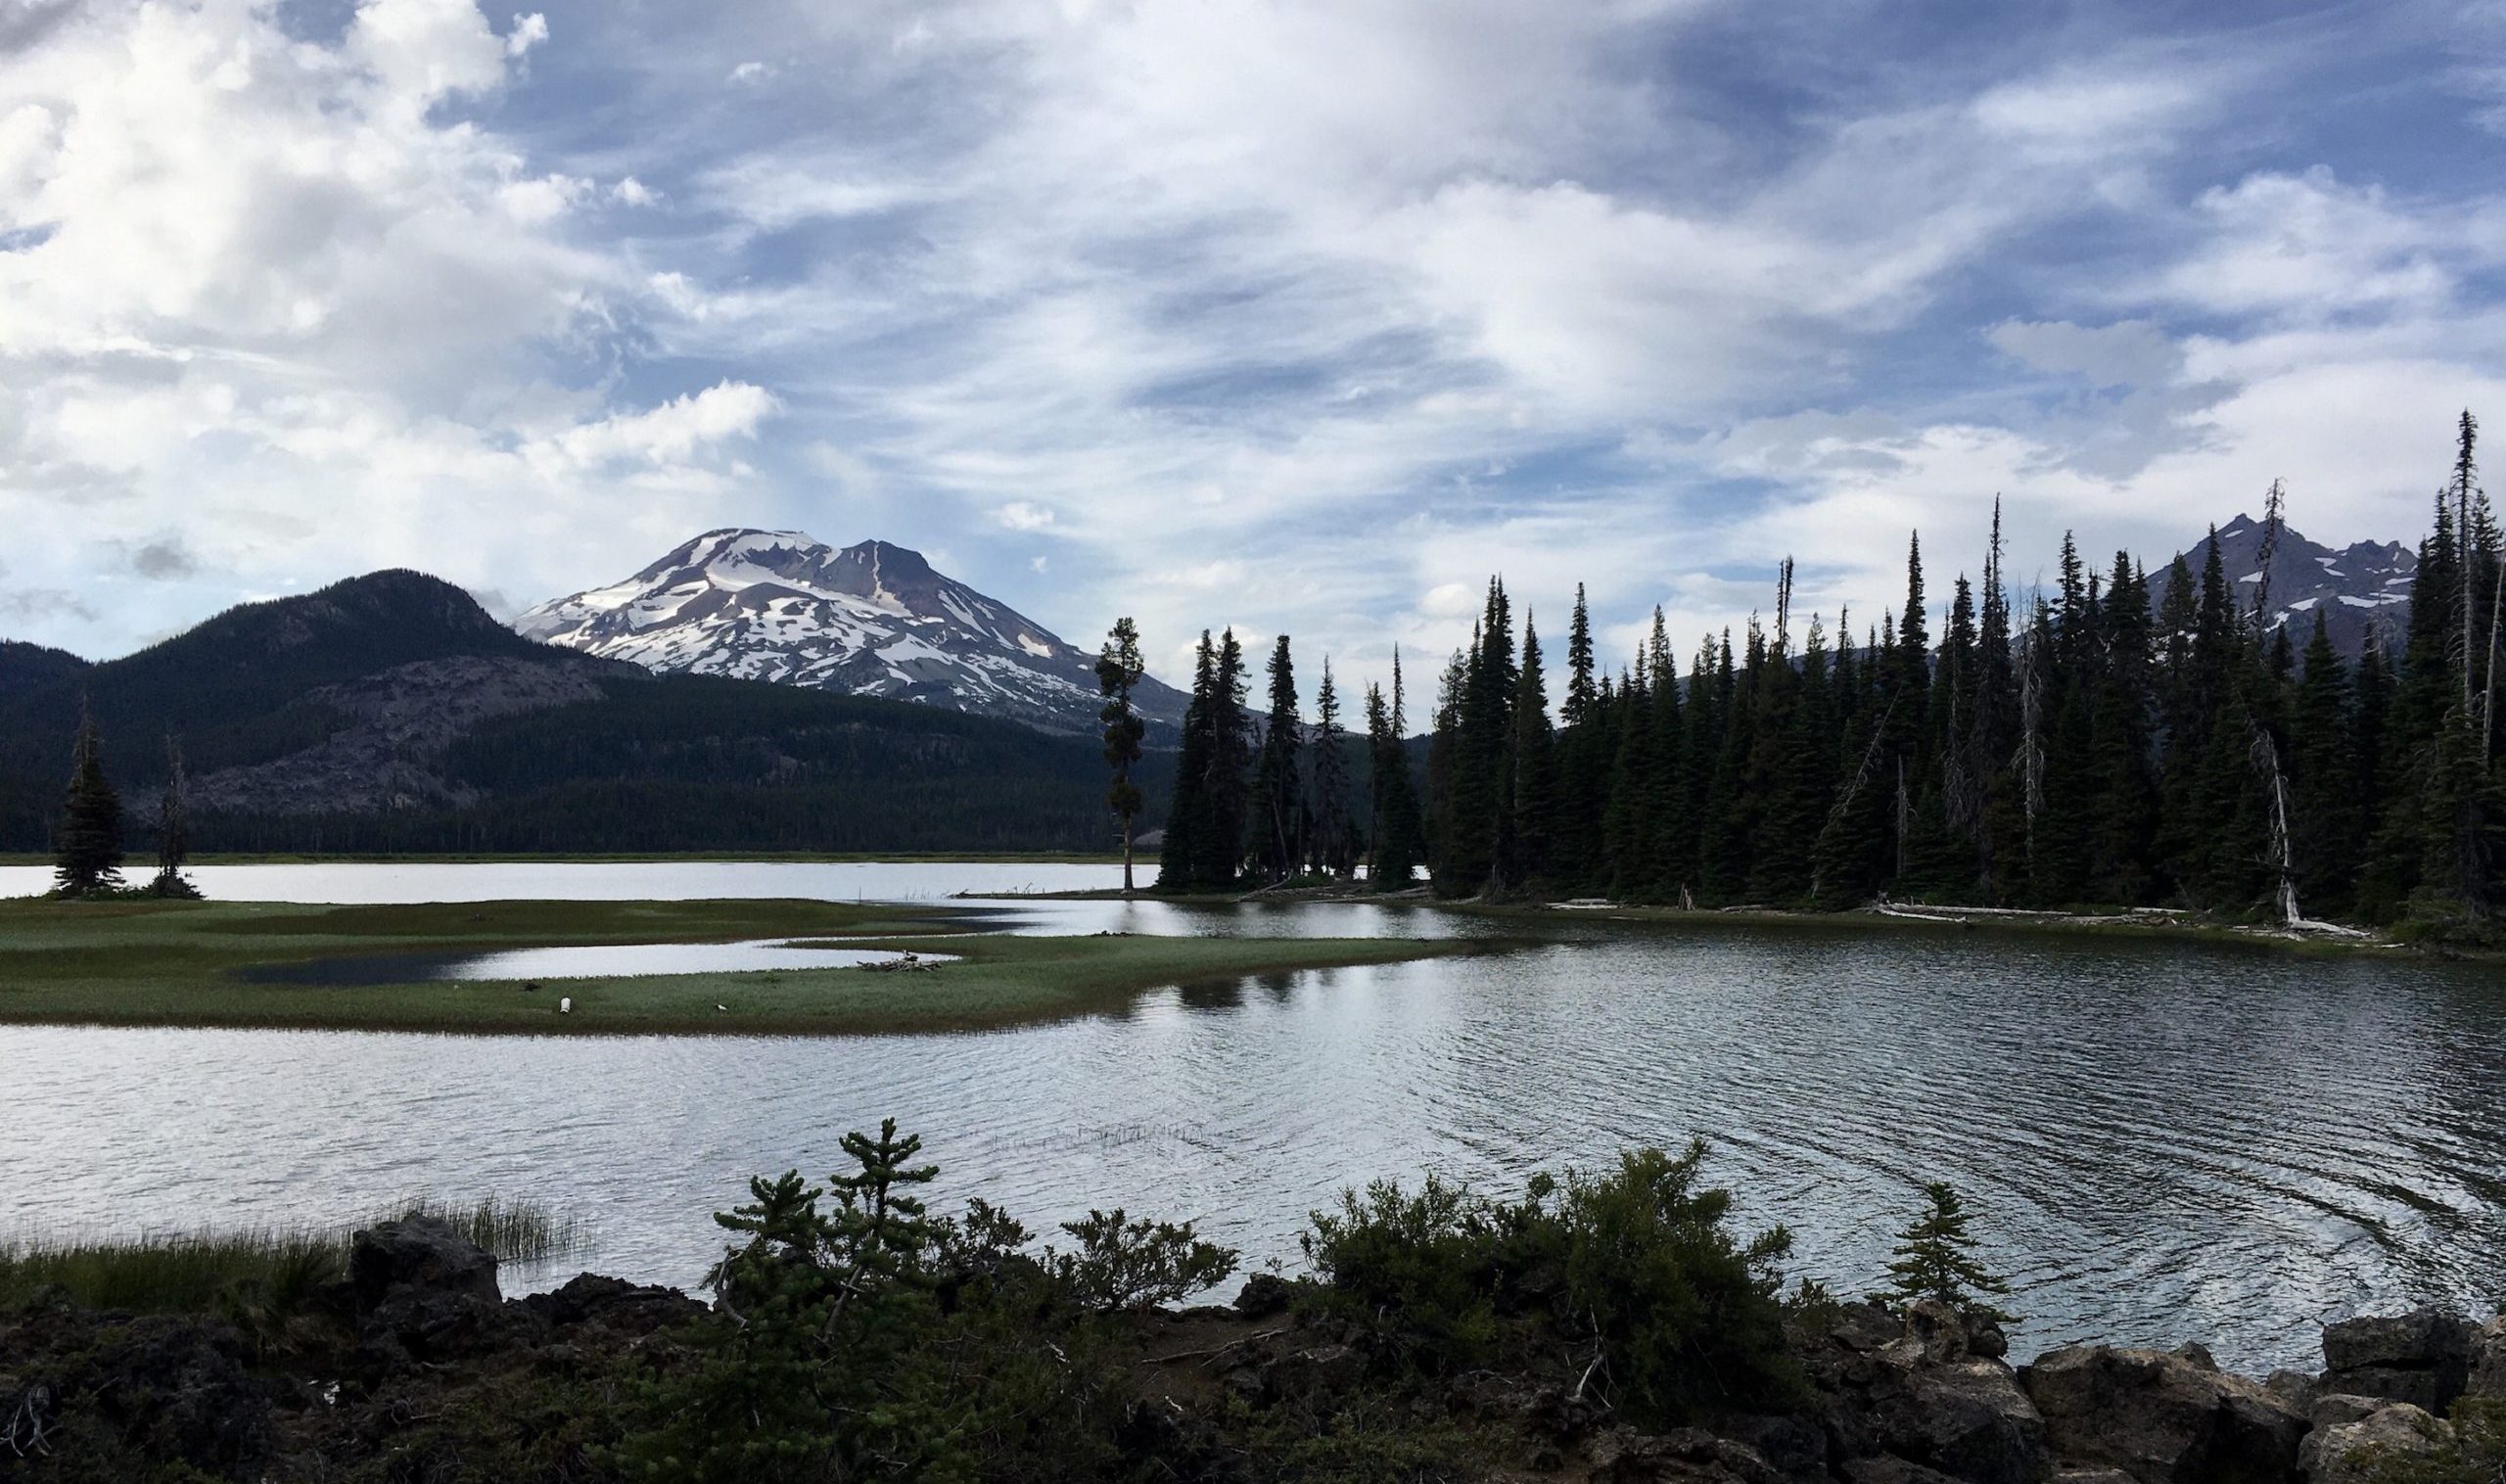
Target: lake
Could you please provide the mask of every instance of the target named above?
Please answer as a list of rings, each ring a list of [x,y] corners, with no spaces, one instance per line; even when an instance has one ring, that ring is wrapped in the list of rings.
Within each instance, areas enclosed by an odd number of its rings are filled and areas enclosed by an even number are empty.
[[[590,1039],[0,1027],[0,1231],[145,1219],[180,1227],[354,1216],[413,1193],[533,1195],[593,1224],[595,1250],[569,1266],[689,1284],[717,1250],[710,1212],[740,1200],[748,1174],[829,1170],[841,1134],[892,1114],[926,1138],[947,1206],[980,1193],[1043,1229],[1097,1205],[1202,1223],[1249,1259],[1293,1262],[1304,1216],[1349,1183],[1436,1170],[1511,1193],[1533,1170],[1604,1160],[1624,1146],[1705,1136],[1745,1229],[1783,1220],[1797,1235],[1793,1269],[1851,1294],[1874,1283],[1925,1180],[1949,1179],[1969,1199],[1991,1262],[2014,1277],[2019,1353],[2074,1338],[2209,1343],[2232,1368],[2314,1367],[2320,1322],[2432,1299],[2490,1313],[2506,1258],[2506,979],[2489,969],[2360,956],[2323,961],[2244,949],[1960,931],[1636,927],[1569,919],[1549,940],[1512,954],[1280,976],[1149,994],[1125,1012],[1010,1031],[927,1037]],[[1486,932],[1478,919],[1413,907],[1019,903],[1014,931]],[[948,867],[849,868],[776,865],[626,867],[716,886],[817,870],[845,897],[942,892]],[[528,868],[534,896],[613,895],[619,866],[424,867],[469,901]],[[382,866],[223,868],[328,874],[328,900],[350,900]]]

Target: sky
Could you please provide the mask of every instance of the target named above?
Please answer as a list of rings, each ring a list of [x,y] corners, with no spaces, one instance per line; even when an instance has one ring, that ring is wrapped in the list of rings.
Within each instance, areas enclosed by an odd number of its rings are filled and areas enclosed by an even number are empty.
[[[1935,605],[1979,562],[1998,494],[2021,583],[2052,566],[2062,532],[2158,563],[2287,481],[2291,525],[2328,544],[2419,536],[2462,409],[2506,411],[2506,0],[2028,4],[1702,0],[531,0],[527,10],[444,0],[0,0],[0,633],[108,658],[230,606],[397,565],[459,581],[498,612],[621,579],[702,530],[744,525],[903,544],[1088,648],[1128,613],[1170,676],[1203,626],[1295,635],[1303,663],[1380,679],[1396,644],[1433,665],[1465,635],[1492,574],[1558,647],[1576,582],[1587,583],[1605,654],[1629,654],[1659,604],[1679,644],[1770,606],[1777,563],[1797,558],[1796,606],[1868,622],[1901,601],[1905,544],[1920,530]]]

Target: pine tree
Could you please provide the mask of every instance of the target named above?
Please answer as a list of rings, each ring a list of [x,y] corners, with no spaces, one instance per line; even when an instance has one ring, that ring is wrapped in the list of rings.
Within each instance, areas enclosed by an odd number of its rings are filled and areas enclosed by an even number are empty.
[[[1124,859],[1124,893],[1134,893],[1134,821],[1142,804],[1141,792],[1132,779],[1133,769],[1142,758],[1145,723],[1134,707],[1132,695],[1146,672],[1134,620],[1123,616],[1114,625],[1096,662],[1095,672],[1104,701],[1099,717],[1103,724],[1103,756],[1113,771],[1106,804],[1120,820]]]
[[[1253,831],[1251,855],[1257,870],[1271,882],[1284,881],[1295,873],[1303,856],[1302,824],[1304,812],[1299,764],[1305,747],[1287,634],[1277,638],[1268,666],[1269,705],[1264,735],[1255,766],[1249,815]]]
[[[1212,691],[1212,730],[1203,882],[1209,887],[1222,889],[1234,885],[1245,851],[1248,818],[1247,770],[1251,748],[1249,719],[1245,705],[1245,662],[1240,644],[1230,627],[1222,632]]]
[[[2346,916],[2353,904],[2355,876],[2365,849],[2366,826],[2359,791],[2350,679],[2332,645],[2323,615],[2318,611],[2304,655],[2292,730],[2292,848],[2300,899],[2311,916]]]
[[[102,769],[100,734],[91,711],[83,706],[72,751],[72,773],[55,842],[56,896],[77,897],[124,887],[118,868],[123,860],[123,822],[120,802]]]
[[[1215,726],[1216,649],[1208,630],[1203,630],[1196,651],[1193,682],[1184,717],[1175,780],[1161,853],[1159,886],[1162,891],[1184,894],[1203,885],[1200,875],[1211,851],[1204,839],[1213,828],[1210,784],[1216,755]]]
[[[1318,870],[1341,880],[1354,875],[1357,849],[1348,816],[1349,775],[1346,755],[1347,737],[1341,722],[1340,702],[1330,663],[1326,655],[1318,695],[1317,720],[1310,737],[1313,835],[1311,846],[1313,863]]]
[[[1533,621],[1527,611],[1516,685],[1510,704],[1511,728],[1506,763],[1509,768],[1510,821],[1506,833],[1508,849],[1501,863],[1504,886],[1517,892],[1545,878],[1556,806],[1557,781],[1555,738],[1548,709],[1542,655]]]
[[[1373,822],[1369,884],[1377,890],[1403,890],[1411,885],[1425,850],[1424,833],[1405,739],[1406,716],[1401,664],[1396,650],[1393,669],[1393,690],[1388,707],[1380,690],[1370,687],[1369,712],[1370,789]]]
[[[154,896],[197,900],[201,892],[181,873],[189,852],[188,781],[179,740],[169,734],[166,738],[167,778],[160,797],[158,820],[158,870],[148,889]]]
[[[1969,1230],[1970,1218],[1958,1193],[1947,1183],[1933,1182],[1925,1185],[1926,1211],[1901,1233],[1889,1271],[1892,1294],[1901,1304],[1926,1299],[1957,1306],[1981,1308],[1992,1318],[2007,1322],[2012,1317],[1979,1302],[1983,1297],[2007,1294],[2008,1283],[1988,1271],[1972,1256],[1977,1243]]]

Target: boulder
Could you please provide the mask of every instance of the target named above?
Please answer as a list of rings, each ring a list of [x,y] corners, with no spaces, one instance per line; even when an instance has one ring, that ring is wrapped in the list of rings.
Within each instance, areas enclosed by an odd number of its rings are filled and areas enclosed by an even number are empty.
[[[1694,1484],[1786,1484],[1782,1476],[1747,1446],[1695,1428],[1684,1428],[1661,1434],[1644,1434],[1623,1425],[1599,1435],[1586,1449],[1591,1480],[1618,1484],[1671,1484],[1675,1481],[1691,1481]]]
[[[2383,1403],[2359,1417],[2328,1424],[2320,1422],[2304,1440],[2298,1456],[2298,1469],[2306,1484],[2363,1484],[2376,1470],[2378,1461],[2398,1456],[2423,1456],[2440,1451],[2455,1442],[2451,1425],[2407,1403]]]
[[[2492,1319],[2475,1332],[2471,1340],[2472,1358],[2466,1384],[2466,1394],[2483,1400],[2506,1400],[2506,1314]]]
[[[1876,1455],[1847,1461],[1840,1471],[1847,1484],[1958,1484],[1951,1476],[1892,1455]]]
[[[2309,1427],[2317,1432],[2361,1420],[2386,1408],[2396,1405],[2386,1399],[2338,1393],[2319,1396],[2309,1410]]]
[[[495,1256],[468,1240],[446,1223],[429,1216],[382,1223],[352,1234],[348,1276],[360,1314],[371,1310],[396,1289],[414,1288],[446,1295],[475,1297],[493,1304],[501,1301]]]
[[[2439,1415],[2466,1390],[2478,1332],[2458,1316],[2431,1306],[2398,1317],[2362,1317],[2325,1326],[2322,1344],[2327,1364],[2326,1391],[2405,1401],[2431,1414]]]
[[[2299,1412],[2310,1413],[2322,1392],[2322,1385],[2316,1375],[2285,1368],[2272,1371],[2263,1382],[2264,1387]]]
[[[586,1324],[636,1338],[706,1315],[708,1307],[677,1289],[654,1285],[640,1285],[597,1275],[581,1274],[552,1292],[529,1295],[518,1304],[559,1331]]]
[[[1986,1312],[1920,1302],[1899,1313],[1869,1305],[1844,1305],[1794,1336],[1812,1382],[1823,1395],[1830,1455],[1840,1469],[1883,1456],[1970,1484],[2034,1484],[2047,1463],[2044,1423],[2002,1357],[2008,1346],[1998,1323]],[[1883,1461],[1863,1468],[1894,1468]]]
[[[394,1372],[411,1366],[482,1354],[526,1340],[546,1326],[545,1319],[529,1307],[502,1303],[496,1278],[497,1259],[439,1219],[418,1217],[381,1224],[351,1236],[348,1279],[355,1310],[358,1368],[370,1376]]]
[[[2046,1440],[2056,1455],[2080,1464],[2101,1464],[2120,1469],[2142,1484],[2282,1484],[2295,1466],[2298,1443],[2308,1424],[2303,1414],[2256,1382],[2201,1368],[2178,1354],[2102,1346],[2065,1346],[2020,1370],[2020,1382],[2043,1419]]]
[[[1290,1306],[1294,1291],[1289,1282],[1275,1273],[1258,1272],[1247,1277],[1232,1306],[1236,1314],[1245,1319],[1266,1319],[1284,1313]]]

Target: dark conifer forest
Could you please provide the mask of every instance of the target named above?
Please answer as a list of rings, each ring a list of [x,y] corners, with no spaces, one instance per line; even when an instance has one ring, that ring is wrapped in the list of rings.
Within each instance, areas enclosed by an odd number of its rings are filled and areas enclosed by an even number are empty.
[[[2353,663],[2335,649],[2321,617],[2272,623],[2268,548],[2282,529],[2279,486],[2267,496],[2261,580],[2230,584],[2214,532],[2199,573],[2179,559],[2156,580],[2127,551],[2094,562],[2065,537],[2048,591],[2014,592],[1996,504],[1991,543],[1951,580],[1943,614],[1918,534],[1908,542],[1903,605],[1872,625],[1794,611],[1787,560],[1765,612],[1678,655],[1660,616],[1629,664],[1605,666],[1579,588],[1558,675],[1531,621],[1494,579],[1470,642],[1446,662],[1431,713],[1420,791],[1397,726],[1401,699],[1369,694],[1366,800],[1296,785],[1282,770],[1302,725],[1276,696],[1260,728],[1245,709],[1245,661],[1232,633],[1202,644],[1165,852],[1168,890],[1205,890],[1353,870],[1301,842],[1365,830],[1382,888],[1406,887],[1423,865],[1440,895],[1834,909],[1885,901],[2043,908],[2171,908],[2236,921],[2349,921],[2459,934],[2485,933],[2498,901],[2501,535],[2477,477],[2475,422],[2468,412],[2420,557],[2407,632],[2394,644],[2373,635]],[[1275,681],[1288,674],[1285,637],[1270,661]],[[1338,739],[1303,737],[1308,760]]]

